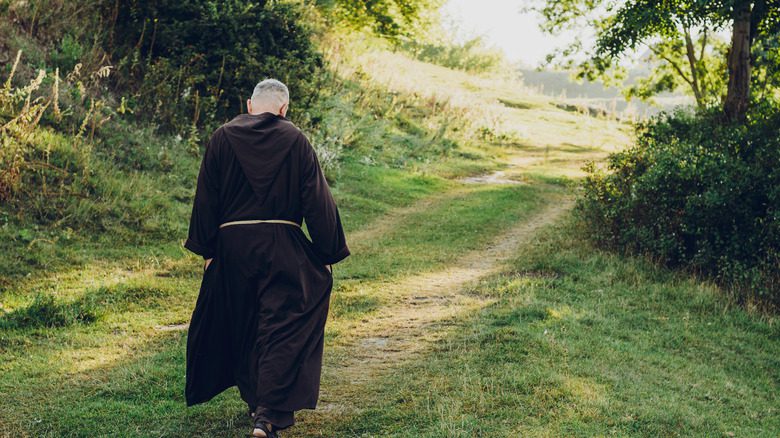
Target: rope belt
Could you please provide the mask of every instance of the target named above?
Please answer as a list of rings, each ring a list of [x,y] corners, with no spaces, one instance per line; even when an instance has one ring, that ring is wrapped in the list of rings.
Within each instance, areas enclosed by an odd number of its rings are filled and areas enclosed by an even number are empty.
[[[253,224],[266,223],[283,224],[292,225],[301,228],[301,225],[295,222],[286,220],[268,219],[270,220],[243,220],[227,222],[220,225],[219,228],[223,228],[228,226],[239,225]]]

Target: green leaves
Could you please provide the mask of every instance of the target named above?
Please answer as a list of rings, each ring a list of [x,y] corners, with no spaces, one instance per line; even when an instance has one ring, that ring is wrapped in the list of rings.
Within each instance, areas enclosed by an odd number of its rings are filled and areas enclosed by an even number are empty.
[[[628,54],[646,51],[651,52],[644,60],[651,68],[651,72],[636,84],[626,89],[626,97],[636,97],[647,100],[660,93],[668,91],[682,91],[694,97],[700,109],[719,103],[727,88],[726,46],[715,35],[732,24],[737,12],[748,0],[629,0],[623,1],[601,0],[555,0],[547,2],[537,1],[530,9],[539,12],[544,19],[543,29],[551,33],[585,26],[596,31],[596,44],[592,47],[582,47],[580,41],[561,51],[557,60],[560,64],[570,66],[577,55],[586,55],[587,60],[578,65],[579,75],[591,79],[606,79],[615,76],[621,58]],[[751,41],[763,41],[780,31],[780,2],[776,0],[749,2],[752,6]]]
[[[414,37],[424,26],[419,25],[427,19],[427,14],[436,10],[443,2],[439,0],[317,0],[317,6],[349,25],[359,28],[368,28],[378,35],[396,42]]]
[[[291,111],[304,111],[317,98],[317,77],[323,61],[313,42],[313,32],[305,17],[303,6],[284,2],[254,2],[246,0],[123,0],[124,7],[119,7],[114,40],[122,42],[116,51],[122,88],[133,94],[139,109],[136,115],[160,122],[162,128],[186,134],[191,125],[212,127],[241,112],[244,102],[257,82],[266,77],[275,77],[288,84],[294,103]]]
[[[664,263],[710,274],[725,284],[735,284],[746,294],[760,293],[780,303],[776,268],[771,267],[780,254],[780,224],[776,212],[780,207],[780,171],[780,139],[775,132],[780,116],[776,110],[753,120],[748,127],[724,124],[719,113],[694,115],[679,113],[660,117],[638,128],[636,146],[609,157],[608,172],[602,172],[592,166],[584,183],[585,193],[579,207],[597,242],[622,252],[645,254]]]

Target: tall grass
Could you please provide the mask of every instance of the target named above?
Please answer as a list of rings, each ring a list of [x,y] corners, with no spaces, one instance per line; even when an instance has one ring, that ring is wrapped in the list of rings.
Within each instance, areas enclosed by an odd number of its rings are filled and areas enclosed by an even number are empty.
[[[82,71],[82,65],[78,63],[64,79],[60,77],[58,69],[51,73],[39,68],[33,79],[24,84],[14,86],[14,79],[22,58],[22,51],[19,51],[9,75],[0,91],[0,176],[0,200],[9,201],[24,195],[37,199],[63,195],[72,191],[78,178],[85,180],[90,174],[91,153],[96,131],[110,119],[105,100],[96,97],[87,90],[96,88],[110,73],[110,66],[104,66],[87,74]],[[72,144],[68,151],[60,151],[53,148],[53,139],[49,136],[59,136]],[[63,92],[67,99],[60,99]],[[68,157],[59,156],[60,152]]]
[[[197,168],[198,153],[192,154],[187,144],[172,137],[157,135],[147,129],[127,123],[117,111],[113,97],[105,88],[112,71],[107,64],[90,71],[79,62],[69,71],[38,69],[31,80],[22,79],[29,69],[20,50],[0,90],[0,245],[0,250],[7,255],[0,271],[1,278],[13,277],[79,259],[73,248],[110,235],[115,242],[136,243],[149,241],[182,232],[182,221]]]

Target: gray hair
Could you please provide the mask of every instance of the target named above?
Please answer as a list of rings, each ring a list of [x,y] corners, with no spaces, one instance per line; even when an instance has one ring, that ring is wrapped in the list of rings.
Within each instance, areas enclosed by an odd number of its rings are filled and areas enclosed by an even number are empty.
[[[277,104],[281,106],[289,102],[289,90],[285,84],[278,80],[269,78],[261,81],[255,87],[251,98],[253,102],[265,102]]]

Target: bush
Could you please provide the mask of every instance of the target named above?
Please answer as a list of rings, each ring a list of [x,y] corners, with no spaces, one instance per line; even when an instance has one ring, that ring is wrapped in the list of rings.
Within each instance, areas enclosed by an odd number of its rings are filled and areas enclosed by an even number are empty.
[[[0,57],[6,56],[16,38],[33,48],[46,48],[44,57],[31,59],[28,50],[14,52],[13,62],[0,67],[0,206],[5,217],[18,224],[45,224],[106,233],[135,242],[181,231],[180,211],[189,201],[202,139],[200,134],[238,113],[256,82],[266,76],[275,76],[289,84],[293,98],[291,113],[302,112],[317,99],[322,61],[313,44],[306,5],[283,2],[251,2],[247,0],[105,0],[97,2],[82,0],[46,0],[32,10],[18,2],[7,7],[11,24],[2,21],[9,34],[0,37]],[[180,135],[159,135],[160,127]],[[142,123],[132,123],[131,114]]]
[[[609,157],[606,173],[590,163],[584,185],[584,195],[579,202],[578,207],[595,240],[602,245],[628,253],[649,255],[670,266],[687,268],[712,276],[738,293],[740,298],[755,296],[780,304],[780,273],[777,269],[780,253],[780,111],[773,110],[753,116],[747,125],[724,125],[719,114],[709,113],[694,115],[683,112],[660,116],[637,127],[637,145]]]
[[[116,27],[108,42],[117,42],[113,52],[117,67],[116,84],[119,90],[130,94],[129,105],[142,120],[154,120],[168,130],[181,133],[194,124],[210,129],[241,112],[245,101],[258,81],[266,77],[276,77],[287,84],[293,97],[290,113],[306,110],[317,98],[319,72],[324,62],[314,45],[305,9],[299,5],[282,2],[256,2],[244,0],[122,0],[117,12]]]
[[[14,79],[23,54],[19,50],[8,76],[0,90],[0,201],[7,201],[26,188],[37,194],[47,194],[49,188],[56,187],[59,191],[72,184],[72,180],[78,176],[86,178],[89,172],[89,157],[95,133],[102,124],[109,120],[105,100],[86,97],[98,89],[102,80],[108,75],[109,68],[102,68],[89,74],[81,71],[81,64],[77,64],[71,72],[62,78],[58,69],[50,74],[41,68],[34,79],[23,85],[15,86]],[[55,126],[61,132],[67,132],[72,144],[64,157],[58,154],[57,141],[52,138],[52,131],[41,125]],[[35,180],[36,184],[24,184],[31,179]]]

